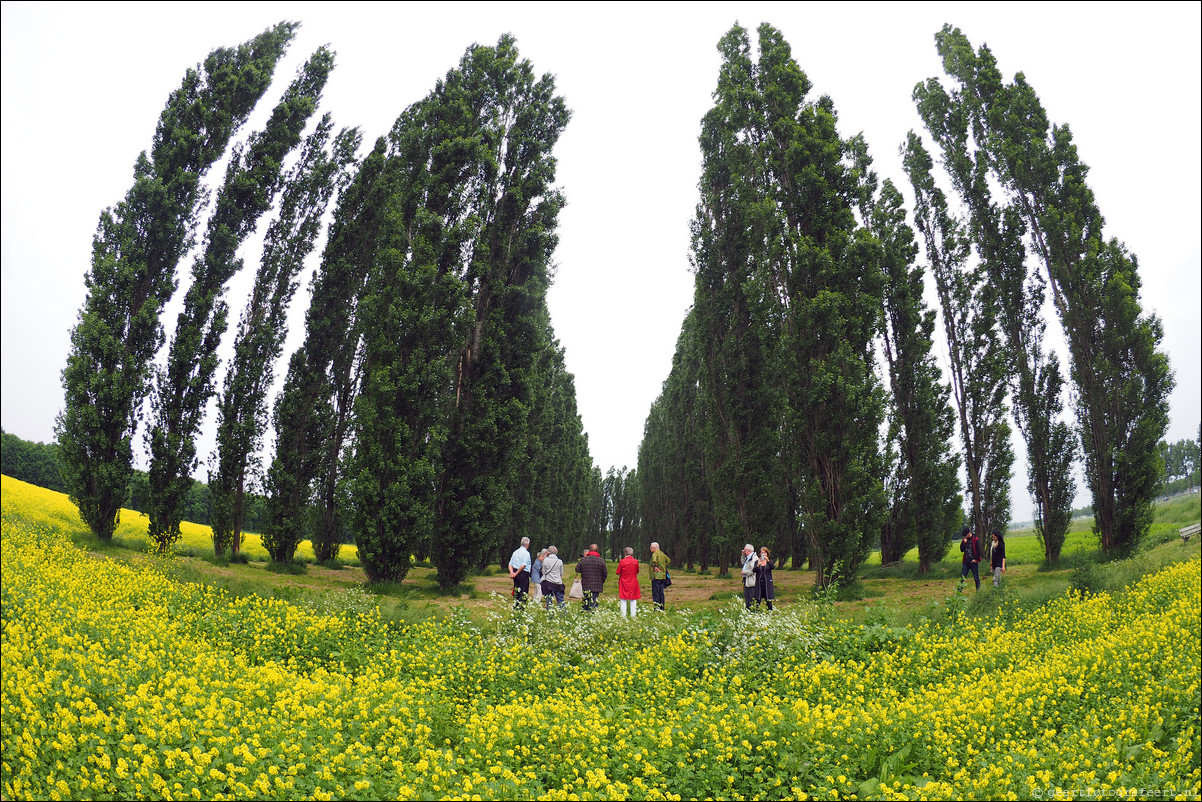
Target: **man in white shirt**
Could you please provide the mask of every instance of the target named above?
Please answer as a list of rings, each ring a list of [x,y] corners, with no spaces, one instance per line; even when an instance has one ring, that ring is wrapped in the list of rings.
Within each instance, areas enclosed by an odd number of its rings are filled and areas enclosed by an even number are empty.
[[[509,561],[509,573],[514,585],[513,595],[517,606],[524,606],[529,591],[532,561],[529,549],[530,541],[529,537],[523,537],[519,548],[515,550]]]

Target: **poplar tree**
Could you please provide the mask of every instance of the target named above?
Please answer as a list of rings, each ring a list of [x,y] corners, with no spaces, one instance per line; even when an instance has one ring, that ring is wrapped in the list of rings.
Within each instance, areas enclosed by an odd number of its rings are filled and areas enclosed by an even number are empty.
[[[1027,270],[1026,226],[1015,202],[995,202],[989,183],[989,155],[981,146],[987,139],[984,110],[975,95],[959,91],[948,92],[933,78],[915,88],[914,95],[925,126],[940,148],[944,165],[961,200],[968,211],[968,229],[998,306],[998,322],[1007,357],[1014,416],[1025,442],[1028,456],[1028,488],[1034,504],[1036,534],[1043,546],[1047,563],[1056,563],[1067,534],[1075,490],[1071,469],[1076,450],[1070,427],[1061,419],[1064,382],[1056,353],[1046,347],[1046,324],[1042,312],[1046,296],[1046,283],[1037,271]],[[987,70],[997,74],[991,63]]]
[[[238,248],[255,227],[260,216],[270,209],[283,180],[283,161],[299,142],[307,121],[316,108],[333,63],[333,53],[321,47],[303,67],[274,110],[264,129],[252,135],[247,146],[236,148],[207,227],[204,251],[193,264],[192,277],[173,335],[165,369],[157,374],[152,401],[153,424],[147,437],[151,457],[150,470],[149,536],[161,551],[179,539],[183,508],[197,460],[195,443],[208,401],[214,393],[214,377],[218,362],[216,350],[227,327],[228,306],[222,297],[228,281],[241,269],[243,261],[235,255]],[[222,554],[228,546],[214,530],[215,553]]]
[[[370,581],[401,581],[410,567],[410,555],[432,539],[439,453],[446,439],[447,404],[453,401],[452,388],[454,362],[450,345],[463,318],[457,316],[465,294],[453,274],[438,274],[437,265],[415,257],[404,258],[394,249],[383,251],[379,266],[381,281],[371,282],[361,305],[365,320],[363,382],[355,407],[355,449],[348,473],[352,498],[352,517],[359,556]]]
[[[160,118],[151,151],[140,155],[134,168],[135,182],[122,202],[103,212],[93,241],[92,267],[85,279],[88,293],[76,328],[63,378],[65,407],[56,422],[68,492],[93,533],[105,540],[111,539],[132,473],[132,443],[141,403],[149,388],[153,358],[163,340],[160,313],[176,287],[175,266],[193,244],[197,211],[204,194],[199,182],[268,88],[276,65],[296,32],[297,23],[280,23],[239,47],[215,49],[198,68],[188,71]]]
[[[806,101],[811,86],[779,32],[766,24],[759,27],[760,60],[755,74],[762,120],[749,136],[760,143],[767,170],[768,201],[776,219],[775,235],[767,240],[781,322],[781,384],[784,405],[785,453],[796,474],[795,487],[810,563],[821,581],[851,582],[882,526],[884,514],[881,455],[878,438],[884,411],[884,396],[875,372],[873,346],[879,325],[884,288],[880,250],[871,234],[856,222],[853,210],[860,190],[850,162],[854,149],[838,135],[833,104],[827,97]]]
[[[697,347],[697,324],[694,312],[690,310],[684,319],[668,376],[648,415],[638,458],[640,505],[644,529],[649,541],[656,540],[675,563],[691,570],[695,561],[704,571],[713,561],[713,535],[715,527],[711,512],[709,484],[706,480],[702,416],[698,399],[700,363]]]
[[[659,486],[670,473],[655,466],[655,451],[672,438],[657,431],[674,415],[692,415],[703,461],[704,498],[692,485],[690,505],[708,525],[699,528],[698,556],[703,565],[712,559],[725,569],[743,540],[787,546],[796,566],[807,556],[822,581],[850,582],[883,523],[884,505],[878,432],[883,414],[883,393],[874,370],[873,344],[878,329],[884,284],[879,243],[854,218],[859,189],[851,160],[854,145],[839,138],[831,100],[806,101],[811,86],[778,31],[766,24],[759,27],[759,59],[752,63],[748,31],[736,25],[718,45],[724,59],[714,106],[703,122],[702,198],[694,224],[695,305],[685,328],[694,330],[680,365],[698,366],[680,388],[697,399],[691,412],[668,404],[648,421],[644,498],[667,498]],[[648,520],[661,520],[662,509],[648,509]],[[671,374],[661,404],[675,383]],[[781,454],[789,470],[778,467]]]
[[[1162,480],[1157,445],[1168,426],[1168,396],[1175,384],[1167,357],[1161,349],[1162,327],[1157,316],[1142,311],[1137,259],[1116,239],[1103,237],[1104,220],[1086,180],[1089,169],[1080,160],[1068,125],[1051,125],[1040,100],[1022,73],[1004,86],[993,56],[985,46],[976,52],[960,30],[945,26],[935,39],[946,73],[960,84],[960,96],[968,98],[979,117],[980,146],[987,152],[989,169],[1026,222],[1031,251],[1039,261],[1067,339],[1079,435],[1085,460],[1085,473],[1093,498],[1094,528],[1106,553],[1125,553],[1138,545],[1152,524],[1153,502]]]
[[[556,404],[538,384],[551,376],[541,372],[550,347],[545,299],[560,194],[553,189],[554,165],[550,152],[569,115],[549,76],[536,81],[529,62],[520,59],[511,36],[492,47],[473,46],[427,97],[407,109],[367,161],[337,218],[315,293],[304,357],[296,359],[277,410],[282,445],[269,476],[280,491],[279,519],[296,521],[315,481],[320,532],[338,532],[349,509],[360,554],[371,581],[397,581],[406,574],[413,554],[432,556],[441,586],[452,587],[499,554],[504,537],[546,505],[517,486],[530,469],[522,460],[532,453],[548,457],[547,408]],[[588,453],[576,418],[576,462]],[[345,461],[340,451],[348,433],[354,444]],[[583,465],[575,466],[583,486],[589,476]],[[285,456],[283,442],[298,446]]]
[[[328,113],[306,139],[299,159],[284,183],[278,217],[270,224],[252,292],[240,321],[231,363],[218,404],[217,466],[210,474],[209,486],[213,497],[212,527],[215,541],[230,544],[235,553],[239,551],[245,516],[247,485],[259,462],[258,454],[267,425],[267,394],[274,381],[274,364],[280,357],[287,334],[287,312],[298,285],[297,278],[320,233],[323,218],[333,194],[346,188],[348,172],[361,139],[358,129],[342,130],[328,147],[333,124]]]
[[[664,399],[662,393],[651,405],[644,427],[644,434],[638,453],[637,469],[641,478],[640,487],[640,504],[643,514],[643,522],[649,541],[657,541],[669,553],[676,557],[681,556],[675,548],[681,508],[673,492],[667,441],[671,422],[666,416]]]
[[[633,547],[637,553],[645,553],[647,544],[643,542],[639,498],[640,483],[637,469],[628,469],[624,467],[625,472],[622,477],[620,494],[615,498],[614,513],[614,525],[613,552],[615,560],[620,560],[624,553],[623,549],[627,546]]]
[[[276,562],[290,561],[299,542],[310,532],[318,561],[336,558],[346,520],[342,470],[344,449],[350,431],[361,354],[358,306],[370,270],[379,255],[381,232],[387,224],[392,177],[387,164],[387,140],[382,136],[361,164],[346,191],[339,198],[321,262],[314,276],[304,344],[291,356],[285,382],[272,410],[277,449],[266,476],[268,516],[262,540]]]
[[[505,548],[501,541],[513,514],[513,486],[528,434],[527,414],[531,401],[534,362],[556,234],[557,216],[565,201],[553,185],[556,167],[551,152],[570,115],[549,74],[535,80],[530,61],[520,59],[512,36],[504,35],[495,47],[474,46],[434,92],[449,119],[475,120],[467,141],[484,147],[479,170],[469,179],[478,190],[474,212],[480,222],[479,232],[465,250],[462,279],[471,290],[471,322],[457,350],[455,369],[455,401],[449,420],[432,553],[442,587],[458,585],[471,567],[480,567]]]
[[[722,574],[745,542],[761,542],[765,536],[776,532],[782,512],[777,371],[774,363],[776,334],[768,325],[775,299],[763,244],[774,232],[776,220],[768,210],[765,173],[768,167],[757,145],[763,133],[757,119],[762,101],[754,89],[757,78],[745,30],[735,27],[718,44],[723,57],[713,108],[703,118],[700,140],[702,153],[701,197],[692,225],[692,261],[695,273],[694,313],[700,348],[699,401],[704,405],[706,474],[716,528],[714,538]]]
[[[624,547],[629,546],[638,549],[644,545],[640,540],[642,533],[640,510],[640,485],[636,471],[624,466],[608,468],[602,486],[604,496],[605,518],[604,535],[598,542],[602,555],[609,560],[616,561],[621,559]]]
[[[588,513],[591,491],[592,463],[588,447],[588,438],[577,410],[573,375],[566,369],[563,350],[556,338],[548,316],[543,324],[545,333],[539,347],[533,402],[528,416],[526,452],[521,462],[510,541],[526,533],[534,543],[559,546],[563,554],[572,555],[564,546],[588,540]]]
[[[611,561],[615,560],[617,546],[616,541],[617,531],[621,525],[622,483],[627,469],[624,465],[621,469],[611,466],[606,472],[603,482],[604,504],[604,515],[605,519],[602,538],[597,541],[601,555]]]
[[[447,420],[454,397],[455,347],[466,325],[468,292],[460,277],[459,256],[478,230],[471,177],[479,170],[479,146],[444,147],[444,143],[465,139],[471,133],[451,127],[435,93],[408,109],[393,127],[389,157],[389,194],[385,221],[378,230],[377,255],[358,307],[363,342],[362,383],[355,405],[353,456],[348,471],[357,548],[370,581],[400,581],[408,573],[413,553],[424,551],[432,539],[440,453],[447,436]]]
[[[886,280],[882,334],[890,387],[889,444],[896,448],[896,466],[891,479],[890,507],[881,535],[882,564],[899,562],[912,545],[918,547],[920,574],[944,558],[959,520],[960,491],[957,456],[950,450],[954,434],[954,416],[949,404],[949,389],[942,381],[941,372],[932,352],[935,312],[926,308],[923,297],[925,271],[914,263],[919,250],[907,221],[901,193],[886,179],[879,197],[863,210],[881,244]]]
[[[1009,484],[1013,459],[1006,405],[1008,360],[998,332],[996,295],[982,266],[970,266],[970,241],[961,224],[951,216],[945,194],[935,184],[931,171],[934,164],[917,135],[910,131],[903,153],[904,166],[916,194],[915,223],[924,241],[941,306],[950,364],[951,387],[958,411],[973,530],[979,534],[1007,530],[1010,515]]]

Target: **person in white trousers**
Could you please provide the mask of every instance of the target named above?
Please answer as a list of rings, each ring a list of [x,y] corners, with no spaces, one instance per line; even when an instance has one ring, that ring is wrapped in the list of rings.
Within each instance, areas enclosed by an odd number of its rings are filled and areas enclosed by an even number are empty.
[[[627,547],[623,550],[625,555],[617,567],[616,572],[619,579],[619,597],[621,614],[633,616],[637,615],[637,602],[641,597],[641,591],[639,583],[639,575],[640,569],[638,560],[633,555],[633,547]]]

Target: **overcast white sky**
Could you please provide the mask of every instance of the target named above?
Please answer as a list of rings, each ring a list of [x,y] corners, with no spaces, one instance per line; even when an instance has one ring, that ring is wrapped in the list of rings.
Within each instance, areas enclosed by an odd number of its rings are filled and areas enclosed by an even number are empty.
[[[779,28],[819,94],[830,94],[839,113],[841,134],[864,132],[880,173],[908,191],[897,150],[908,129],[921,127],[909,95],[916,82],[941,73],[932,36],[946,21],[961,27],[975,45],[990,44],[1007,79],[1021,69],[1039,93],[1053,121],[1069,123],[1109,229],[1140,258],[1144,307],[1160,315],[1177,380],[1168,439],[1195,438],[1202,413],[1200,382],[1200,154],[1202,150],[1200,4],[1110,4],[801,3],[623,4],[372,4],[338,3],[39,4],[3,3],[2,135],[2,422],[5,430],[31,440],[52,440],[71,328],[82,303],[92,237],[100,210],[124,197],[138,152],[149,147],[159,113],[185,71],[215,47],[240,43],[283,18],[304,24],[251,126],[261,121],[305,58],[320,44],[330,43],[339,56],[322,105],[340,125],[359,125],[369,146],[407,105],[423,97],[472,43],[490,44],[509,31],[538,73],[552,73],[574,116],[556,151],[568,207],[562,212],[556,281],[548,297],[553,321],[576,379],[579,406],[597,465],[634,466],[647,412],[668,372],[681,320],[692,299],[688,226],[697,198],[699,120],[709,107],[719,64],[715,44],[736,20],[752,30],[764,20]],[[234,320],[244,305],[258,251],[250,249],[247,270],[231,286],[229,298]],[[1015,521],[1031,517],[1023,464],[1017,464],[1012,491]],[[299,319],[290,330],[289,351],[304,336]],[[179,306],[172,304],[163,317],[170,332]],[[199,454],[212,451],[211,422]],[[294,304],[299,318],[308,300],[302,293]]]

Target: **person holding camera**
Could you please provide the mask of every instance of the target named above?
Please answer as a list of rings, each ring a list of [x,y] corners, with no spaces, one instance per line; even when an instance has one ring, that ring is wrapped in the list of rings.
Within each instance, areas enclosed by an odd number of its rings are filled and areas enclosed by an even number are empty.
[[[747,543],[742,551],[741,574],[743,580],[745,605],[748,610],[759,604],[757,578],[754,570],[758,562],[753,544]]]
[[[775,566],[774,560],[771,556],[770,549],[762,546],[759,557],[753,568],[757,585],[757,599],[756,604],[757,610],[761,601],[766,602],[768,611],[773,611],[774,585],[772,572]]]
[[[972,533],[971,527],[965,526],[961,531],[960,549],[963,553],[962,562],[961,579],[966,578],[970,570],[974,577],[976,590],[980,589],[979,564],[982,557],[980,541],[978,537]]]

